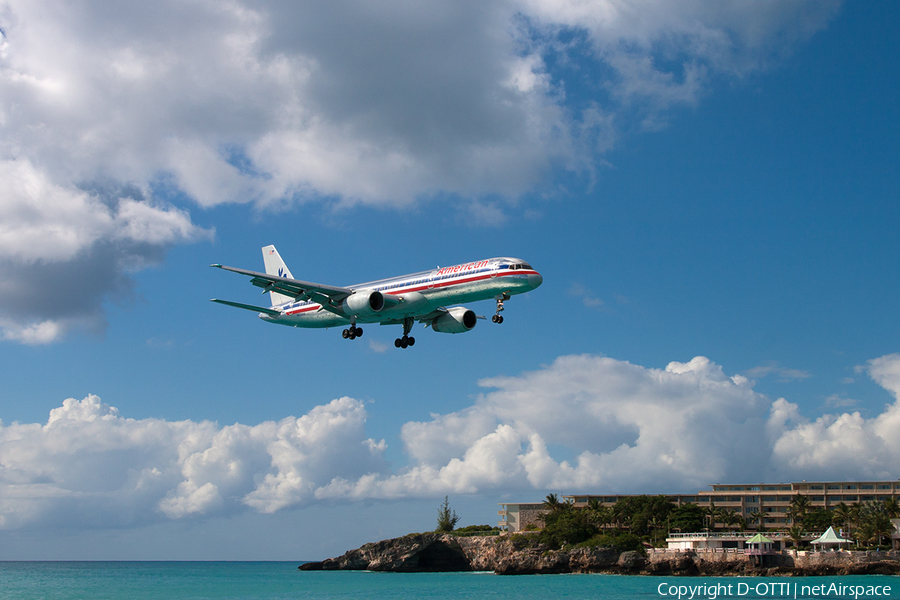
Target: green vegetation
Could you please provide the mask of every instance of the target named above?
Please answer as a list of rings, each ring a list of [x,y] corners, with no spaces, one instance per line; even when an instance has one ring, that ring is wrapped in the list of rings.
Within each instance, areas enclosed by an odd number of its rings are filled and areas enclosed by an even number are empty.
[[[614,548],[619,551],[635,550],[642,551],[644,541],[659,545],[663,545],[670,525],[670,515],[676,507],[663,496],[641,496],[622,498],[612,507],[604,506],[593,498],[584,509],[576,509],[571,503],[561,502],[555,494],[549,494],[543,504],[546,511],[541,518],[544,525],[537,538],[540,542],[555,549],[567,546],[593,547],[598,546]],[[702,522],[702,516],[695,510],[681,510],[680,516],[688,523],[693,516],[694,521]]]
[[[448,498],[447,495],[438,510],[437,525],[436,532],[452,532],[459,520],[459,516],[450,508]]]
[[[461,537],[495,536],[500,534],[500,530],[499,527],[493,527],[489,525],[471,525],[453,530],[453,535]]]
[[[555,494],[549,494],[543,503],[544,513],[540,518],[544,527],[527,539],[538,541],[554,549],[566,547],[611,547],[619,551],[640,550],[647,544],[662,547],[669,532],[688,532],[732,530],[744,530],[749,522],[762,532],[766,529],[765,514],[758,510],[748,513],[747,519],[731,509],[716,507],[714,503],[702,507],[690,502],[677,507],[663,496],[632,496],[621,498],[613,506],[606,506],[592,498],[586,507],[576,509],[572,504],[562,500]],[[777,528],[791,537],[796,548],[804,544],[803,533],[822,532],[832,525],[842,530],[843,536],[867,547],[879,547],[888,544],[892,527],[891,519],[900,516],[900,503],[894,500],[848,504],[840,503],[830,510],[812,505],[808,495],[794,495],[788,509],[789,522]]]
[[[687,503],[673,509],[670,513],[670,524],[672,529],[682,532],[697,532],[703,530],[706,519],[706,511],[695,503]]]
[[[578,544],[586,541],[598,533],[600,528],[592,521],[589,511],[575,509],[569,504],[558,504],[541,516],[545,526],[537,538],[540,542],[556,549],[568,544]]]
[[[643,552],[643,544],[641,538],[631,533],[625,532],[616,532],[614,533],[605,533],[596,535],[585,541],[577,545],[577,547],[591,547],[614,548],[617,552],[636,551]]]
[[[803,518],[802,522],[804,531],[825,531],[832,523],[834,516],[832,512],[822,507],[809,511]]]
[[[854,503],[849,505],[841,502],[830,512],[832,519],[831,524],[840,529],[843,537],[856,541],[858,545],[877,548],[885,543],[890,544],[888,539],[893,528],[890,519],[900,517],[900,506],[895,499],[889,499],[882,501],[869,501],[862,503]]]

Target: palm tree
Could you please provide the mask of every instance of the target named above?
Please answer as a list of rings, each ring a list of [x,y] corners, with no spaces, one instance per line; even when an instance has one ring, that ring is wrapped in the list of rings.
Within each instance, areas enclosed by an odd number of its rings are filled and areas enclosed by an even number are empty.
[[[564,505],[559,500],[557,494],[551,493],[547,495],[545,500],[542,504],[543,508],[551,512],[556,512],[561,511]]]
[[[791,501],[788,511],[788,515],[792,523],[802,523],[803,518],[811,508],[811,503],[808,496],[797,493]]]
[[[611,520],[614,524],[616,529],[621,529],[623,523],[626,519],[630,521],[627,508],[621,501],[617,501],[611,508],[610,512]]]
[[[849,507],[849,517],[848,521],[849,531],[852,534],[860,526],[861,520],[861,505],[857,502],[853,502]]]
[[[759,509],[755,509],[748,514],[749,520],[751,523],[756,522],[758,531],[764,531],[765,528],[763,520],[764,513],[762,513]]]
[[[606,525],[610,523],[612,519],[612,511],[610,507],[605,506],[596,498],[590,498],[588,504],[587,508],[589,519],[596,526],[601,529]]]
[[[869,522],[870,523],[872,537],[877,545],[881,545],[883,538],[889,536],[894,529],[894,527],[888,514],[884,513],[873,514]]]
[[[900,514],[900,504],[896,499],[892,498],[884,499],[884,504],[886,513],[888,514],[889,518],[897,518]]]
[[[803,529],[802,525],[798,523],[794,523],[790,528],[788,533],[794,543],[795,548],[799,549],[800,545],[802,541],[802,535]]]
[[[741,529],[741,531],[745,524],[744,520],[736,511],[729,509],[723,509],[721,512],[721,521],[728,527],[734,526],[735,529]]]
[[[714,502],[711,502],[709,506],[704,509],[704,512],[708,521],[708,530],[715,531],[717,523],[725,520],[723,510],[715,506]]]
[[[838,525],[842,530],[846,528],[846,535],[850,536],[849,526],[851,515],[851,510],[849,506],[843,502],[841,502],[835,506],[833,512],[833,524]]]
[[[886,535],[889,535],[893,528],[886,503],[876,501],[872,500],[864,503],[860,508],[860,517],[861,525],[859,529],[860,533],[860,539],[868,543],[873,542],[878,545]]]

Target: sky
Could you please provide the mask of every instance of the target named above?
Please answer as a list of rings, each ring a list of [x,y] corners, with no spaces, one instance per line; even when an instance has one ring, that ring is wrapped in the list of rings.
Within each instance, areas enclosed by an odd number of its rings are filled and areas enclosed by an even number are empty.
[[[134,4],[95,0],[0,0],[0,559],[316,560],[368,542],[432,528],[445,495],[465,524],[497,524],[498,503],[540,501],[549,493],[691,493],[714,483],[899,478],[900,469],[900,99],[893,84],[900,69],[897,3],[500,0],[494,1],[280,2],[276,0],[194,0]],[[344,341],[338,331],[278,328],[209,298],[261,304],[259,291],[240,276],[207,267],[213,262],[261,271],[261,247],[274,243],[296,278],[341,286],[500,255],[526,259],[545,277],[542,287],[508,301],[502,326],[485,321],[463,336],[417,329],[414,349],[394,349],[399,327],[366,326],[363,338]],[[472,305],[480,315],[494,312],[489,301]]]

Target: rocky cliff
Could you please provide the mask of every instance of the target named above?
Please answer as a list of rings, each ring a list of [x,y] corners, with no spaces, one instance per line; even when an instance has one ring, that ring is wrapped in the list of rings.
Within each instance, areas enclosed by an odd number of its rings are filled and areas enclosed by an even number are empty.
[[[447,534],[418,534],[366,544],[339,557],[301,565],[300,570],[364,570],[402,572],[455,571],[492,571],[498,574],[600,573],[658,575],[805,575],[900,574],[900,557],[886,557],[882,560],[855,560],[851,557],[831,557],[826,561],[796,561],[790,556],[779,557],[778,566],[757,567],[741,554],[707,554],[655,552],[647,556],[637,552],[620,553],[608,548],[580,548],[568,550],[553,550],[526,536],[458,537]]]

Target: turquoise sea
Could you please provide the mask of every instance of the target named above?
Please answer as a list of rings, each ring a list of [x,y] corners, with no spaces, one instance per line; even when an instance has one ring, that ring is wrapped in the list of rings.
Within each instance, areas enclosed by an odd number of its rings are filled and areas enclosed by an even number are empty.
[[[74,599],[183,600],[223,599],[244,600],[319,599],[369,599],[376,600],[418,598],[458,600],[486,599],[598,599],[621,600],[647,598],[666,599],[688,599],[693,587],[693,598],[855,598],[900,599],[900,577],[875,576],[810,578],[692,578],[597,575],[498,576],[491,573],[439,573],[405,574],[365,572],[299,572],[295,562],[0,562],[0,597],[4,600]]]

